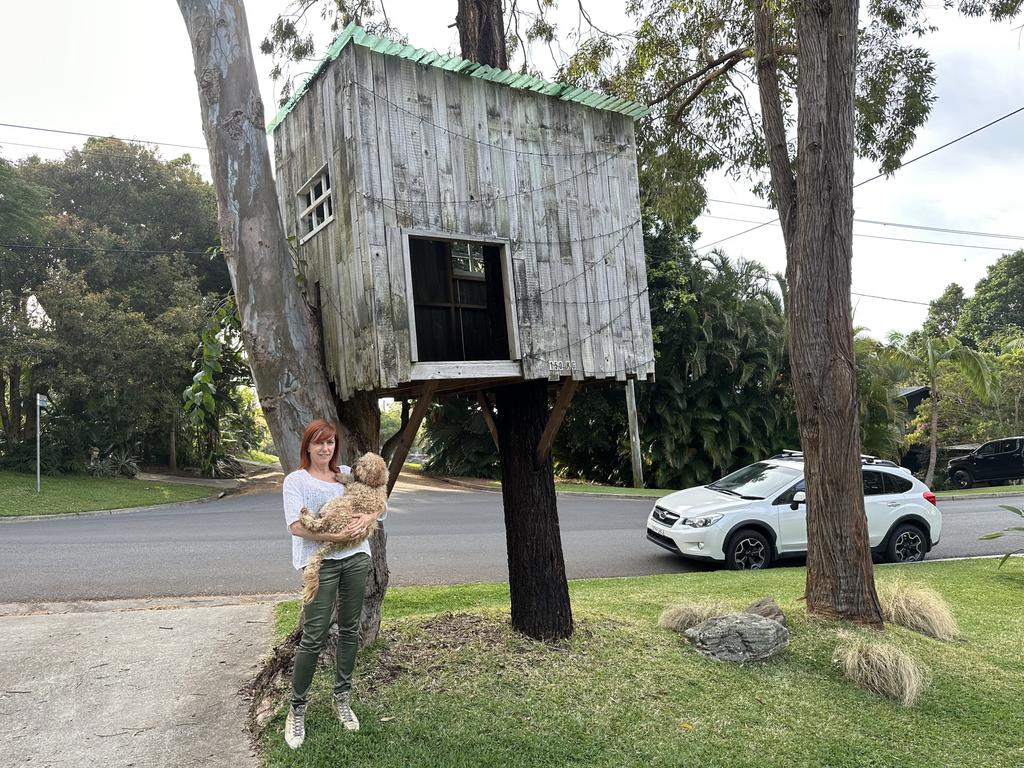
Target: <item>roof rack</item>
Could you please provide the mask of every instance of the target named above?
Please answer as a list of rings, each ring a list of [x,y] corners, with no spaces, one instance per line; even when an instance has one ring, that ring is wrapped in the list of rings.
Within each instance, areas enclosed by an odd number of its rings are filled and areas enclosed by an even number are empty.
[[[860,456],[862,465],[868,465],[894,467],[900,466],[893,461],[870,455],[863,454]],[[786,449],[779,453],[770,457],[770,459],[781,460],[803,460],[804,456],[803,452]]]

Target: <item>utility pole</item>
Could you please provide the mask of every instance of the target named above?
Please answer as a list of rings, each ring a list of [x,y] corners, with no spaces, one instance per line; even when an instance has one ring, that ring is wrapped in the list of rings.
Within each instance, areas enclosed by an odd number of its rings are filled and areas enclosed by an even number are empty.
[[[635,379],[628,379],[626,383],[626,399],[630,438],[633,486],[637,488],[644,488],[640,444],[635,392]]]

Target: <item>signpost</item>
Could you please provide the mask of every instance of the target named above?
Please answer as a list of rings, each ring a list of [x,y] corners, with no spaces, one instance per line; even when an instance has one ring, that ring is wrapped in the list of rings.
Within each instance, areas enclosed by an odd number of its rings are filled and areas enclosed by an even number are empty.
[[[36,421],[37,443],[37,493],[41,493],[40,481],[41,473],[40,469],[41,465],[40,436],[41,438],[41,421],[40,416],[41,410],[49,405],[48,399],[45,395],[37,393],[36,404]]]

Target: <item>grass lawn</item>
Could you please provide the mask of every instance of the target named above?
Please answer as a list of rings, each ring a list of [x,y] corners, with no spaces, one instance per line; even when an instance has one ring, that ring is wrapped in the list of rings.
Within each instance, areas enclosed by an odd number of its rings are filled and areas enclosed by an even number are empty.
[[[273,455],[262,452],[258,450],[252,450],[239,454],[238,458],[264,464],[272,464],[278,461],[278,457]]]
[[[962,642],[944,643],[891,626],[883,637],[910,652],[928,667],[932,684],[912,710],[854,688],[830,665],[841,626],[834,622],[807,621],[801,602],[805,570],[783,567],[762,573],[718,572],[572,582],[570,586],[577,630],[571,641],[547,646],[518,636],[508,627],[508,587],[496,584],[390,589],[385,602],[383,639],[360,654],[353,697],[363,730],[354,734],[343,731],[327,709],[333,674],[321,670],[307,711],[307,743],[294,753],[282,741],[283,708],[263,734],[265,766],[471,767],[660,766],[1021,766],[1024,762],[1024,666],[1022,662],[1024,562],[1011,562],[999,571],[992,559],[877,568],[879,581],[900,575],[938,589],[950,603],[963,631]],[[740,609],[767,594],[774,595],[789,618],[793,634],[790,648],[777,660],[742,667],[711,662],[695,653],[681,636],[656,627],[661,609],[677,600],[719,598]],[[282,635],[295,626],[297,603],[280,604],[277,630]],[[846,629],[876,638],[876,632]]]
[[[195,485],[160,483],[122,478],[98,478],[87,475],[41,477],[41,493],[36,494],[36,479],[34,475],[0,470],[0,517],[27,516],[126,508],[187,501],[204,498],[216,493],[216,489]]]
[[[991,494],[1011,496],[1019,496],[1024,495],[1024,486],[1020,485],[1011,485],[1009,486],[988,486],[974,487],[964,490],[957,489],[935,492],[938,498],[953,496],[985,494]]]

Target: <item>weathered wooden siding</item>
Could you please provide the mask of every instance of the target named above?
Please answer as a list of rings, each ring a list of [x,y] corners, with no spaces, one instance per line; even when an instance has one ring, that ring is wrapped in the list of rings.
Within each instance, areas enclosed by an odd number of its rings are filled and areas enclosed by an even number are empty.
[[[647,378],[655,372],[639,206],[633,123],[627,116],[599,110],[350,46],[341,52],[275,132],[280,196],[290,234],[297,228],[297,190],[330,156],[337,220],[300,247],[301,268],[310,286],[319,281],[323,300],[326,353],[342,397],[355,389],[389,389],[412,379],[403,229],[432,230],[442,237],[476,236],[510,241],[523,374],[527,379],[571,375],[575,378]]]

